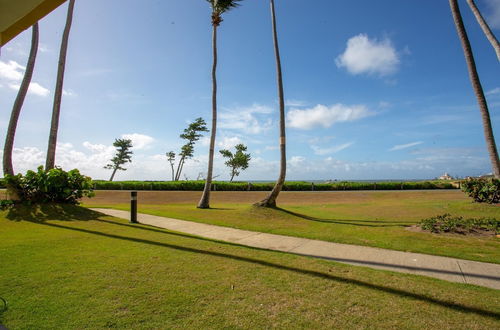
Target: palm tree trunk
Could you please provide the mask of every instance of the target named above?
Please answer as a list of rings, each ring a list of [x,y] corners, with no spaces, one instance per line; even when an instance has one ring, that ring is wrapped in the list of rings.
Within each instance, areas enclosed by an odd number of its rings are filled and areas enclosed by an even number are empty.
[[[480,26],[487,38],[489,40],[495,51],[498,59],[500,62],[500,44],[492,32],[487,23],[482,16],[474,1],[475,0],[467,0],[467,2]]]
[[[23,104],[27,94],[32,77],[36,60],[39,40],[39,32],[38,23],[35,23],[32,28],[32,36],[31,47],[26,69],[24,76],[15,101],[13,107],[6,135],[3,154],[3,170],[4,174],[14,175],[12,160],[12,154],[16,130],[18,121]]]
[[[175,178],[174,175],[174,165],[173,164],[169,164],[171,165],[172,180],[173,182]]]
[[[261,201],[255,204],[256,206],[269,207],[276,207],[276,200],[284,185],[286,174],[286,143],[285,120],[285,107],[283,83],[282,74],[281,63],[278,40],[277,33],[275,9],[274,0],[270,0],[271,10],[273,34],[277,74],[278,94],[279,100],[280,122],[280,172],[279,177],[273,189],[268,197]]]
[[[213,32],[212,36],[213,52],[212,80],[212,122],[210,144],[209,151],[208,168],[206,180],[202,196],[198,204],[197,208],[209,208],[211,186],[212,182],[214,154],[216,134],[217,118],[217,79],[216,75],[217,63],[217,25],[213,25]]]
[[[178,181],[179,178],[181,173],[184,162],[185,157],[183,156],[179,161],[176,172],[175,176],[175,180],[173,181]]]
[[[66,23],[63,34],[59,57],[56,85],[54,93],[54,98],[51,124],[46,161],[46,170],[54,169],[57,139],[59,123],[60,111],[62,97],[64,76],[69,35],[71,27],[75,2],[75,0],[70,0],[68,8]]]
[[[230,182],[233,182],[233,177],[234,179],[235,174],[234,170],[233,170],[231,175]]]
[[[111,180],[112,182],[117,171],[117,167],[115,167],[113,171],[109,181],[111,182]]]
[[[480,110],[483,123],[483,128],[494,176],[500,179],[500,162],[493,133],[487,102],[484,93],[477,71],[471,47],[465,28],[457,1],[458,0],[449,0],[451,9],[456,27],[463,49],[473,89],[476,95]]]

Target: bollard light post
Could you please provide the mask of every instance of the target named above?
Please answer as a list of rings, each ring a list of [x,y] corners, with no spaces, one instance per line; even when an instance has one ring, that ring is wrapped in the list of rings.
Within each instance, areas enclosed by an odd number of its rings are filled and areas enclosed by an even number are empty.
[[[131,194],[131,199],[130,222],[133,223],[138,223],[137,218],[137,191],[132,191]]]

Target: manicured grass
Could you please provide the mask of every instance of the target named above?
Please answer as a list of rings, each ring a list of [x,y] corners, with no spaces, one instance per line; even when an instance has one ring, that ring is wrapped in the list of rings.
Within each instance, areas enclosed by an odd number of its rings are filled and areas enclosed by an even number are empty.
[[[139,197],[139,212],[249,230],[336,242],[447,256],[487,262],[500,263],[500,239],[493,237],[476,237],[456,235],[442,235],[410,231],[407,227],[417,223],[424,218],[446,213],[468,217],[491,217],[500,218],[500,206],[473,203],[458,191],[393,192],[299,193],[283,193],[282,208],[277,210],[254,208],[248,203],[242,203],[245,192],[239,200],[231,192],[234,203],[223,203],[221,195],[215,196],[216,202],[212,203],[213,210],[200,210],[195,207],[198,195],[193,195],[193,201],[184,199],[182,203],[148,204],[148,196],[143,203]],[[129,204],[119,203],[102,192],[97,192],[97,200],[86,200],[86,206],[108,207],[129,210]],[[169,196],[181,193],[162,192],[167,200],[174,198]]]
[[[164,328],[333,328],[435,328],[492,329],[500,327],[500,293],[496,290],[442,281],[425,277],[374,270],[288,254],[247,248],[140,225],[131,225],[122,220],[103,216],[78,207],[45,206],[41,208],[32,207],[0,212],[0,296],[9,301],[9,310],[0,313],[0,323],[11,329],[39,329]]]

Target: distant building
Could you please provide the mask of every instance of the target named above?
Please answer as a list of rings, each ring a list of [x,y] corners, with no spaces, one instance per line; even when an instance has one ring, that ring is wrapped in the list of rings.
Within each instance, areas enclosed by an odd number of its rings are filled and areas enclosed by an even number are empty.
[[[442,180],[453,180],[453,177],[448,174],[449,173],[445,173],[437,179]]]

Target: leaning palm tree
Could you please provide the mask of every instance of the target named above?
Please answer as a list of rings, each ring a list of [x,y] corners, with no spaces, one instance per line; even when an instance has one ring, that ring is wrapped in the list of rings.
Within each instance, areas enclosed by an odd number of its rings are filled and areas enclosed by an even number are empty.
[[[234,8],[238,7],[241,0],[206,0],[209,2],[212,9],[212,17],[211,15],[213,31],[212,36],[213,54],[212,77],[212,124],[209,151],[208,168],[206,180],[202,196],[198,204],[197,208],[209,208],[211,186],[212,184],[213,166],[217,119],[217,81],[216,77],[217,61],[217,28],[223,20],[222,18],[222,14]]]
[[[467,0],[467,2],[480,26],[487,38],[489,40],[495,51],[498,59],[500,62],[500,44],[493,33],[481,14],[474,1],[475,0]]]
[[[467,65],[472,86],[477,98],[483,123],[483,127],[487,146],[494,175],[496,178],[500,178],[500,162],[493,133],[488,107],[482,86],[478,75],[472,50],[462,18],[460,10],[458,5],[457,0],[449,0],[450,5],[453,17],[456,27],[463,49]]]
[[[274,45],[277,74],[278,96],[279,100],[280,122],[280,170],[279,177],[274,187],[268,197],[253,205],[265,207],[276,207],[276,200],[284,185],[286,174],[286,145],[285,122],[285,107],[283,83],[282,74],[280,54],[277,33],[275,9],[274,0],[270,0],[272,24]]]
[[[62,38],[58,64],[58,69],[54,94],[54,98],[52,116],[46,161],[46,170],[54,168],[55,162],[55,157],[59,122],[61,103],[63,91],[63,86],[67,51],[69,35],[71,29],[75,0],[69,0],[66,22]]]
[[[29,88],[33,73],[38,49],[39,37],[39,32],[38,23],[35,23],[32,27],[32,33],[31,48],[24,76],[12,109],[10,120],[6,135],[3,156],[3,167],[4,175],[7,174],[14,175],[14,172],[12,162],[12,154],[14,141],[17,125],[21,110]]]

